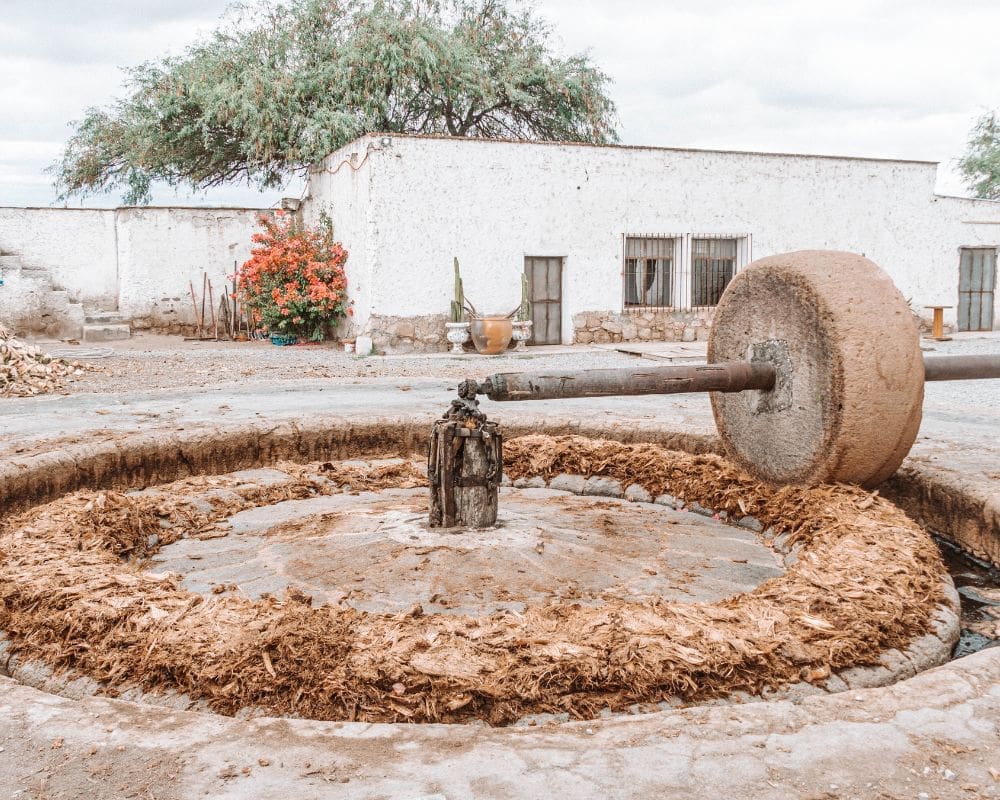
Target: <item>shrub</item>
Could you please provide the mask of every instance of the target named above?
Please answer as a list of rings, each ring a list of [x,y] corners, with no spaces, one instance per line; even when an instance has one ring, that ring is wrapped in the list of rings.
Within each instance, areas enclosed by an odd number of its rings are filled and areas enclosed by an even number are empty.
[[[348,255],[340,243],[334,240],[332,224],[327,214],[321,214],[319,227],[311,228],[299,223],[292,217],[279,210],[274,218],[262,216],[259,221],[264,230],[253,235],[252,257],[237,270],[239,296],[246,308],[272,333],[292,334],[315,341],[323,340],[341,319],[353,313],[347,295],[347,277],[344,268]]]

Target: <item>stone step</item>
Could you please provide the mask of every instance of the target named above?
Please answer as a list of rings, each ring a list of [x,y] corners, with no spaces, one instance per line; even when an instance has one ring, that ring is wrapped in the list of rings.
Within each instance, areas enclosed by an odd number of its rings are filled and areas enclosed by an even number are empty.
[[[44,296],[44,303],[49,309],[65,315],[75,321],[78,325],[82,325],[85,321],[84,311],[82,303],[76,302],[71,299],[69,291],[62,289],[49,289]]]
[[[0,265],[6,269],[16,270],[37,277],[43,275],[47,277],[51,275],[50,269],[46,266],[35,263],[24,261],[22,256],[18,255],[8,255],[6,256],[0,256]]]
[[[29,282],[43,289],[54,288],[52,282],[51,275],[47,269],[26,264],[17,256],[9,257],[0,257],[0,276],[8,282],[14,281]]]
[[[87,324],[99,325],[116,324],[127,324],[128,320],[119,312],[115,311],[103,311],[99,312],[87,312],[85,318]]]
[[[82,334],[82,341],[89,342],[102,342],[129,339],[131,334],[130,325],[123,323],[84,324]]]

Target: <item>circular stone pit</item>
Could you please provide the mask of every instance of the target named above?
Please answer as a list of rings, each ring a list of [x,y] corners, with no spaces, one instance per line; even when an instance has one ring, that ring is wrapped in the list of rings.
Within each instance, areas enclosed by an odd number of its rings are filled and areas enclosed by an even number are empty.
[[[653,600],[714,603],[784,574],[783,557],[765,544],[760,534],[660,504],[629,502],[619,498],[583,497],[557,489],[504,487],[497,527],[479,530],[458,530],[427,527],[428,501],[426,488],[397,488],[323,495],[240,511],[217,524],[218,534],[181,539],[159,550],[149,562],[153,574],[182,574],[182,588],[208,595],[234,591],[255,600],[266,594],[281,596],[288,588],[310,597],[313,606],[341,603],[371,613],[401,613],[419,604],[425,613],[484,615],[504,610],[523,612],[530,604],[568,600],[595,607],[610,597],[636,603]],[[295,477],[271,469],[242,474],[247,479],[293,484]],[[357,464],[362,469],[377,469],[383,462]]]
[[[532,509],[558,501],[573,513],[606,515],[619,535],[630,521],[674,516],[667,503],[759,520],[771,548],[748,552],[744,581],[705,598],[672,598],[665,592],[680,567],[649,566],[651,542],[643,541],[631,561],[613,547],[581,598],[542,583],[513,601],[496,596],[426,596],[426,608],[396,588],[375,597],[345,597],[343,580],[328,581],[328,586],[314,586],[324,559],[306,546],[298,572],[309,572],[311,589],[339,604],[314,608],[307,590],[294,585],[281,597],[273,595],[291,581],[274,571],[270,590],[221,575],[198,577],[206,595],[188,590],[181,578],[160,574],[183,532],[189,547],[230,541],[255,515],[294,505],[331,502],[326,515],[368,500],[406,507],[365,510],[364,536],[405,536],[404,548],[428,532],[421,530],[417,512],[423,476],[411,462],[275,464],[275,471],[194,478],[127,494],[85,491],[5,520],[0,549],[0,626],[19,665],[34,660],[92,677],[111,694],[128,687],[179,692],[226,714],[249,708],[268,713],[371,721],[513,721],[529,713],[565,712],[582,718],[640,703],[699,702],[729,695],[740,699],[881,685],[946,660],[957,631],[953,592],[931,540],[884,499],[847,487],[771,490],[743,476],[714,456],[697,457],[650,446],[545,437],[512,440],[507,445],[507,471],[522,487],[528,482],[620,495],[626,485],[633,497],[658,498],[660,504],[628,506],[615,498],[578,498],[552,489],[509,489],[511,533],[519,530],[520,557],[544,563],[546,551],[569,573],[573,527],[562,525],[563,535],[549,542],[527,536]],[[698,518],[712,536],[749,542],[752,533]],[[378,546],[359,556],[358,570],[382,570]],[[504,528],[481,535],[476,541],[502,551]],[[276,536],[296,540],[303,516]],[[769,566],[776,573],[749,579],[752,566]],[[434,572],[463,568],[461,559],[439,563]],[[595,559],[600,551],[591,542],[578,557]],[[357,536],[359,527],[352,522],[339,535]],[[468,533],[434,533],[461,541]],[[275,526],[253,540],[275,538]]]

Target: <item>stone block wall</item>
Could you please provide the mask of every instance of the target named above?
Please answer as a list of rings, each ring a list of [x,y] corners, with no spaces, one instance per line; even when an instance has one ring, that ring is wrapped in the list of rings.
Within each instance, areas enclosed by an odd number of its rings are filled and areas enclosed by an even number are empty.
[[[439,352],[448,350],[445,325],[448,320],[447,314],[437,314],[403,317],[372,314],[361,332],[371,337],[375,349],[380,352],[395,353],[430,352]]]
[[[714,309],[699,309],[684,311],[659,310],[616,312],[602,311],[581,312],[573,315],[574,343],[582,344],[599,343],[614,343],[638,341],[699,341],[707,339]]]

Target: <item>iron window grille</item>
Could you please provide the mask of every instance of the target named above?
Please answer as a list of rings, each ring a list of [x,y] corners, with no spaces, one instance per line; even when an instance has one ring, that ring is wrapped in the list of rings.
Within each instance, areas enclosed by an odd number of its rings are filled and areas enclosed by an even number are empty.
[[[723,238],[707,237],[691,239],[691,307],[709,307],[717,305],[724,290],[735,274],[739,255],[739,240],[735,238]]]
[[[680,237],[626,236],[625,243],[623,283],[624,310],[638,310],[673,308],[675,276]]]

